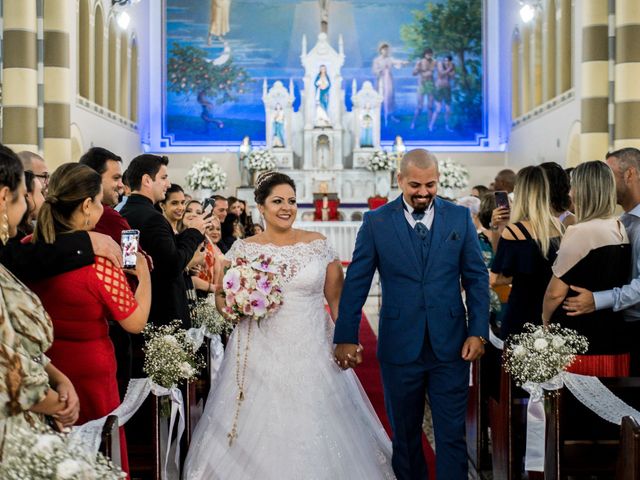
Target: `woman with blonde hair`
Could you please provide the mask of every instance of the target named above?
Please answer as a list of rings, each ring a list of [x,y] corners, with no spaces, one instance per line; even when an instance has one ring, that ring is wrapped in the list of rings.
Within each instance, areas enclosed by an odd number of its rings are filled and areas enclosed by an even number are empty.
[[[511,284],[512,288],[501,327],[502,338],[520,332],[524,323],[540,324],[542,299],[551,275],[551,269],[562,234],[563,228],[551,211],[549,182],[543,169],[537,165],[521,169],[516,178],[511,218],[512,223],[506,226],[499,241],[490,276],[492,287]]]
[[[615,216],[616,202],[616,189],[613,171],[602,161],[592,161],[578,165],[573,172],[571,184],[577,224],[569,227],[562,241],[544,299],[542,316],[545,323],[554,322],[573,329],[586,336],[589,342],[588,354],[579,356],[577,361],[570,367],[570,371],[581,374],[600,376],[629,376],[629,346],[626,340],[625,324],[621,312],[614,312],[612,308],[603,309],[575,317],[568,316],[566,310],[557,307],[568,297],[576,295],[572,287],[580,287],[593,291],[609,290],[627,284],[631,265],[631,249],[626,231],[621,221]]]

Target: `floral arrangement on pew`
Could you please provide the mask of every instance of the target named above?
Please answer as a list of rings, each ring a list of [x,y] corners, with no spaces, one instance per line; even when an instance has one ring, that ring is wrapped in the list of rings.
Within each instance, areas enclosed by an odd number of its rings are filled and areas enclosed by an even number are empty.
[[[383,150],[375,150],[368,159],[366,167],[369,171],[395,171],[397,167],[396,160],[391,158],[387,152]]]
[[[247,321],[246,334],[246,341],[242,353],[242,330],[239,326],[235,331],[237,343],[236,368],[236,380],[238,391],[236,407],[232,427],[227,436],[230,447],[238,435],[237,426],[240,408],[245,397],[244,390],[252,327],[254,320],[259,326],[261,321],[267,316],[276,312],[283,303],[282,280],[283,267],[277,266],[269,256],[261,255],[253,260],[241,257],[236,258],[234,264],[226,269],[223,279],[223,293],[225,300],[224,314],[233,322]]]
[[[145,342],[144,350],[145,356],[143,370],[152,382],[167,389],[173,388],[185,381],[192,381],[205,364],[203,357],[197,353],[197,347],[187,335],[187,331],[181,328],[181,321],[173,320],[170,324],[159,326],[148,324],[143,331]]]
[[[202,157],[202,159],[193,165],[185,177],[186,182],[190,189],[194,190],[203,189],[209,189],[215,192],[224,189],[227,183],[227,175],[215,161],[208,157]]]
[[[507,340],[503,355],[504,368],[514,379],[517,385],[521,386],[529,382],[538,384],[546,382],[563,372],[573,363],[577,354],[585,353],[588,348],[588,342],[586,338],[573,330],[564,328],[557,324],[552,324],[546,327],[526,323],[523,327],[523,333],[510,336]]]
[[[255,149],[250,152],[248,156],[248,168],[253,171],[267,171],[274,170],[277,165],[276,161],[276,157],[270,149]]]
[[[0,465],[0,477],[4,480],[49,480],[53,479],[62,480],[116,480],[126,478],[126,474],[117,466],[101,454],[93,455],[81,445],[71,442],[68,436],[58,433],[46,428],[38,430],[25,428],[21,428],[7,434],[4,440],[5,444],[2,461]]]
[[[204,328],[206,333],[209,335],[226,335],[230,334],[234,327],[233,323],[220,314],[214,305],[208,299],[199,299],[191,310],[191,315],[193,327],[198,328]]]

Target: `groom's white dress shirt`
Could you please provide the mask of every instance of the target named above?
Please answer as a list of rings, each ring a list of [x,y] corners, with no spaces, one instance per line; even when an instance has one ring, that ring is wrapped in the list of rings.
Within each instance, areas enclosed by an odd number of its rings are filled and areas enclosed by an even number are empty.
[[[434,218],[434,203],[433,199],[425,211],[425,214],[422,219],[418,220],[414,219],[412,215],[414,208],[408,204],[403,195],[402,200],[404,204],[404,213],[405,217],[412,228],[415,229],[416,223],[422,223],[428,228],[426,229],[431,229]]]

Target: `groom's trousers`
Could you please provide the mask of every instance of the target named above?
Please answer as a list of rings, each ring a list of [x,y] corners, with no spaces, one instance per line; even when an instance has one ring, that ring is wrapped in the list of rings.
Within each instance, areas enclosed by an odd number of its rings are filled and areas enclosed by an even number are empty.
[[[411,363],[400,365],[381,362],[381,371],[383,380],[386,411],[390,420],[393,432],[393,448],[392,465],[398,480],[423,480],[428,478],[427,467],[422,448],[422,431],[425,403],[425,394],[429,395],[436,445],[436,476],[438,480],[468,480],[468,469],[465,433],[465,420],[467,404],[469,377],[469,363],[460,358],[452,362],[440,362],[434,355],[427,335],[419,358]]]

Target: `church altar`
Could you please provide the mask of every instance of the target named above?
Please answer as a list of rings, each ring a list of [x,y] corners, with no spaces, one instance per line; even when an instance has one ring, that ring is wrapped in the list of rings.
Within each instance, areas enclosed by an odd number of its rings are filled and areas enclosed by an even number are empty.
[[[326,193],[337,194],[341,204],[366,204],[368,198],[377,195],[388,197],[392,183],[392,173],[388,171],[370,171],[366,169],[369,159],[376,150],[381,150],[380,137],[383,96],[382,85],[378,90],[367,80],[359,87],[355,79],[351,82],[350,89],[351,110],[347,110],[345,99],[347,94],[342,75],[345,58],[343,37],[339,36],[337,51],[331,44],[327,35],[328,23],[328,2],[321,2],[321,31],[314,46],[308,50],[306,34],[302,36],[300,60],[304,70],[303,87],[298,100],[291,78],[287,87],[280,80],[270,84],[264,79],[262,99],[264,105],[266,132],[266,147],[274,154],[278,170],[289,175],[297,184],[298,203],[313,203],[313,193]],[[247,171],[246,154],[241,160],[240,171]],[[250,201],[244,194],[238,191],[238,195]],[[298,111],[293,109],[299,103]]]

